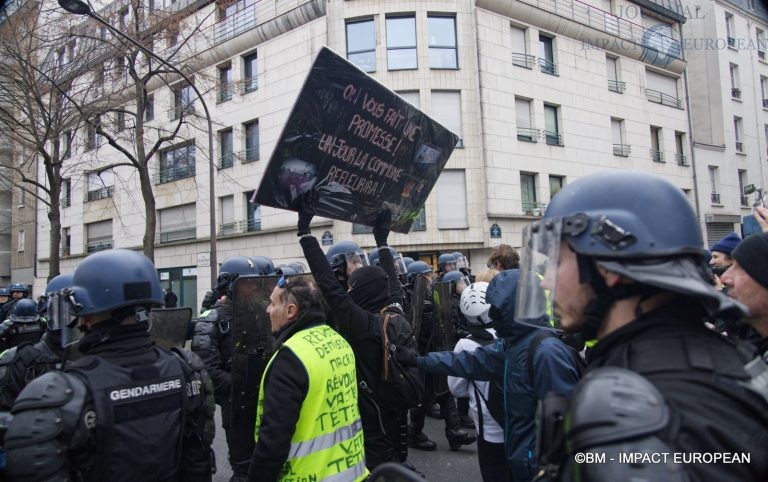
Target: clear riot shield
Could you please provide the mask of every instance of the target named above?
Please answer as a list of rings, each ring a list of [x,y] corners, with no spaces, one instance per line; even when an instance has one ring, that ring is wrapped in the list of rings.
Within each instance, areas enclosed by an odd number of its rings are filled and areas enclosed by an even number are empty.
[[[417,275],[414,280],[412,294],[408,314],[414,336],[418,339],[421,327],[424,308],[429,281],[426,276]]]
[[[169,350],[175,347],[182,348],[186,341],[193,313],[192,309],[188,307],[181,307],[179,308],[161,308],[153,309],[150,313],[150,338],[156,345]]]
[[[434,284],[432,288],[433,298],[433,318],[432,351],[452,351],[454,346],[454,339],[455,339],[453,318],[454,308],[451,295],[453,286],[451,282],[439,283]],[[447,383],[447,377],[443,375],[436,375],[433,382],[435,394],[438,395],[449,391]]]

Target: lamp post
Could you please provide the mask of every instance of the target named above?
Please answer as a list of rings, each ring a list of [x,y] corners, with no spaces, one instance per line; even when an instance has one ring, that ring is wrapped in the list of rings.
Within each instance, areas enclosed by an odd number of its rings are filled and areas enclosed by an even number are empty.
[[[208,138],[209,174],[210,234],[210,252],[211,286],[216,287],[217,269],[217,246],[216,231],[214,162],[213,151],[213,133],[211,116],[207,105],[201,93],[191,80],[184,73],[169,62],[143,46],[133,38],[115,28],[94,12],[90,5],[80,0],[58,0],[59,5],[68,12],[75,14],[92,18],[120,37],[138,48],[146,55],[156,60],[181,77],[194,91],[203,107],[207,120]]]

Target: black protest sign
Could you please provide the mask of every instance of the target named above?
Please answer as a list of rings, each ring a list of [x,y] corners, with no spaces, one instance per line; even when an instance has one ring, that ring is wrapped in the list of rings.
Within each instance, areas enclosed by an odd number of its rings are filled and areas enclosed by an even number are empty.
[[[373,226],[378,212],[387,207],[392,213],[391,231],[407,233],[421,209],[458,140],[457,136],[328,48],[323,47],[317,57],[289,117],[267,167],[256,195],[258,204],[296,211],[299,196],[313,189],[320,193],[316,211],[318,215],[349,222]]]

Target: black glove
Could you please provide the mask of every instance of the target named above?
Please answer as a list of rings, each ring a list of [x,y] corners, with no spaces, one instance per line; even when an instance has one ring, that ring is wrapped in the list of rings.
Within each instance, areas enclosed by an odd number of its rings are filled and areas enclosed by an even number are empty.
[[[310,190],[302,195],[298,200],[297,208],[298,214],[297,235],[300,236],[311,233],[310,226],[311,221],[315,214],[317,202],[319,198],[319,193],[314,190]]]
[[[417,355],[414,351],[395,347],[395,357],[398,363],[404,367],[417,367]]]
[[[374,237],[377,247],[387,246],[387,239],[390,231],[389,227],[391,223],[391,211],[388,209],[384,209],[378,213],[373,230]]]

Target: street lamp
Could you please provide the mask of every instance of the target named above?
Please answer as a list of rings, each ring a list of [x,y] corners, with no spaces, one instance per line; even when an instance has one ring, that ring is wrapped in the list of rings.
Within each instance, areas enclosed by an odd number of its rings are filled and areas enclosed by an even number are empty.
[[[208,138],[210,210],[210,250],[211,286],[216,287],[217,271],[217,251],[215,203],[215,188],[213,146],[213,133],[211,116],[207,105],[201,93],[191,80],[186,75],[173,65],[153,52],[147,49],[134,39],[126,34],[115,28],[94,12],[90,5],[80,0],[58,0],[59,5],[68,12],[75,14],[92,18],[120,37],[137,47],[146,55],[155,59],[181,77],[194,91],[201,103],[207,118]]]

